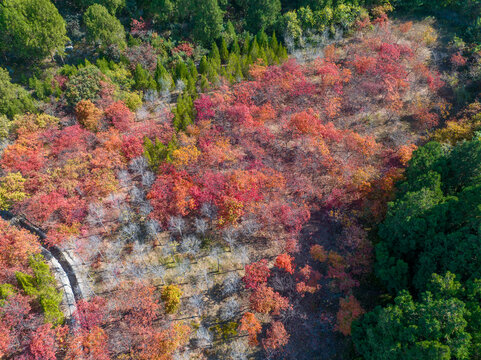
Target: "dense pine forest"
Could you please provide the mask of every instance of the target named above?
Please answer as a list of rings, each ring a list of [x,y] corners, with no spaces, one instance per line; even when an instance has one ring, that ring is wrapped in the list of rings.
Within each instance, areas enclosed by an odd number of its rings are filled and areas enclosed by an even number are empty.
[[[179,360],[183,359],[402,360],[481,360],[481,42],[481,0],[0,0],[0,360]]]

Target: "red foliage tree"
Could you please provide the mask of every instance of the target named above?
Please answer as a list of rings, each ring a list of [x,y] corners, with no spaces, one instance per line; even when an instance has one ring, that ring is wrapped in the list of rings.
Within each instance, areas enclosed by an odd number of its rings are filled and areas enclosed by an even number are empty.
[[[432,128],[438,124],[439,122],[439,116],[436,114],[431,112],[430,113],[428,109],[422,109],[421,111],[414,115],[414,117],[416,121],[416,126],[421,129],[428,129]]]
[[[263,339],[262,344],[265,350],[270,351],[277,350],[283,347],[288,343],[290,336],[285,329],[284,325],[280,321],[276,321],[271,324],[271,327],[267,331],[267,335],[265,339]]]
[[[82,299],[77,302],[77,308],[76,312],[74,316],[80,327],[89,330],[102,324],[104,318],[106,314],[105,312],[106,300],[103,298],[97,296],[88,301]]]
[[[150,201],[155,211],[152,216],[163,224],[167,224],[169,217],[179,215],[184,216],[188,214],[191,210],[195,208],[195,202],[192,196],[195,186],[187,173],[183,171],[178,171],[172,166],[166,165],[159,169],[159,174],[147,197]]]
[[[180,44],[179,45],[172,49],[172,54],[176,54],[180,52],[182,52],[188,57],[192,56],[193,52],[193,46],[189,43],[185,42]]]
[[[32,330],[37,328],[42,322],[41,316],[35,316],[31,312],[32,309],[30,305],[31,299],[30,297],[12,292],[13,293],[7,295],[5,299],[1,300],[0,313],[0,353],[9,354],[13,354],[19,351],[24,351],[23,347],[28,345],[29,338],[32,334]]]
[[[93,360],[110,360],[110,357],[108,347],[108,338],[104,330],[99,327],[94,327],[90,330],[84,329],[80,329],[74,332],[67,340],[68,345],[65,357],[66,360],[90,359]]]
[[[46,161],[46,152],[43,146],[39,142],[39,135],[34,133],[20,136],[15,143],[8,146],[5,150],[2,157],[1,164],[4,169],[13,172],[19,172],[24,176],[29,176],[34,174],[42,168]]]
[[[122,139],[122,151],[125,156],[128,160],[131,160],[142,155],[144,151],[143,144],[143,140],[137,136],[133,135],[124,135]]]
[[[201,95],[199,98],[194,101],[194,105],[196,112],[197,116],[197,120],[201,121],[213,118],[215,114],[214,109],[214,104],[209,96],[205,95]]]
[[[300,269],[297,275],[297,279],[298,281],[296,285],[296,289],[303,297],[307,293],[313,293],[320,289],[321,286],[317,283],[321,278],[321,274],[318,272],[312,269],[309,265],[305,265],[304,267]]]
[[[107,108],[105,110],[105,115],[111,122],[115,128],[122,132],[127,130],[131,127],[134,120],[134,115],[128,107],[121,101],[117,101],[112,104]]]
[[[12,339],[10,332],[10,329],[4,324],[0,322],[0,358],[2,358],[7,352],[10,346]]]
[[[52,325],[47,323],[37,328],[29,345],[29,349],[32,355],[35,360],[55,360],[57,347],[56,342],[56,331],[52,327]]]
[[[295,265],[293,262],[294,258],[293,257],[289,255],[284,253],[277,256],[275,263],[275,266],[281,269],[284,269],[287,273],[292,274],[294,273],[295,269]]]
[[[262,260],[245,266],[245,275],[242,279],[247,289],[255,289],[262,285],[266,283],[268,278],[270,275],[270,270],[267,265],[267,259],[262,259]]]
[[[466,58],[460,53],[462,52],[457,52],[451,56],[451,60],[452,64],[456,67],[460,67],[464,66],[467,62]]]

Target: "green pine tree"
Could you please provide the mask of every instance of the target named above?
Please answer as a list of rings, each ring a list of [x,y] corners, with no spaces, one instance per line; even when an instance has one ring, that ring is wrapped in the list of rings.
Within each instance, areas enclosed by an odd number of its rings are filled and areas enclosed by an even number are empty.
[[[157,137],[154,143],[147,137],[145,137],[144,142],[144,155],[149,165],[154,172],[158,172],[157,171],[160,165],[164,162],[171,162],[171,156],[173,151],[177,148],[177,144],[176,139],[174,141],[174,136],[167,146],[162,143]]]
[[[250,45],[249,54],[254,62],[257,58],[259,54],[259,46],[257,42],[257,38],[255,36],[254,39]]]
[[[194,118],[193,115],[194,109],[192,97],[187,94],[185,96],[181,95],[178,98],[176,107],[173,111],[174,115],[173,124],[174,128],[178,131],[185,131],[187,128],[187,126],[193,123],[192,119]]]
[[[201,58],[199,66],[199,73],[204,75],[207,74],[209,66],[208,61],[206,56],[205,55]]]
[[[177,63],[175,67],[174,74],[175,74],[174,77],[175,81],[179,80],[180,79],[186,79],[188,76],[189,75],[189,71],[186,64],[185,63],[181,58]]]
[[[138,90],[151,89],[155,89],[157,88],[157,84],[153,78],[150,74],[149,71],[143,68],[140,63],[138,63],[135,68],[133,76],[134,78],[134,89]]]
[[[270,38],[269,45],[271,49],[275,52],[279,51],[278,50],[278,43],[275,31],[274,30],[272,37]]]
[[[239,40],[235,39],[232,46],[232,51],[230,52],[237,54],[239,56],[241,52],[238,41]]]
[[[224,62],[224,65],[227,61],[229,56],[229,51],[228,51],[226,42],[224,38],[222,36],[220,50],[220,56],[223,64]]]
[[[198,71],[196,66],[195,65],[194,61],[191,59],[189,59],[188,62],[187,67],[188,65],[189,72],[191,76],[194,80],[197,80],[198,76]]]
[[[279,44],[277,54],[279,63],[280,62],[282,62],[288,59],[288,55],[287,50],[282,44]]]
[[[210,87],[209,81],[205,75],[201,75],[200,86],[202,92],[206,92]]]
[[[211,84],[216,85],[218,84],[219,80],[218,75],[215,64],[212,63],[214,62],[210,62],[207,74],[207,77]]]
[[[261,29],[257,34],[256,38],[259,46],[262,47],[266,47],[268,44],[268,37],[265,32],[264,29]]]
[[[239,82],[243,80],[244,76],[243,76],[241,64],[239,60],[237,62],[235,71],[235,75],[234,75],[237,82]]]
[[[246,32],[243,43],[242,52],[243,55],[247,55],[249,53],[250,45],[250,35],[247,33]]]
[[[221,60],[219,50],[217,44],[214,42],[213,41],[211,51],[209,55],[211,62],[212,63],[213,63],[216,69],[216,70],[220,68],[221,62]]]
[[[186,87],[184,91],[188,93],[194,100],[197,98],[197,94],[196,81],[192,76],[189,76],[187,80]]]
[[[154,74],[154,78],[157,85],[157,90],[159,91],[163,91],[168,90],[171,86],[172,82],[172,78],[159,59],[157,63],[156,69]]]

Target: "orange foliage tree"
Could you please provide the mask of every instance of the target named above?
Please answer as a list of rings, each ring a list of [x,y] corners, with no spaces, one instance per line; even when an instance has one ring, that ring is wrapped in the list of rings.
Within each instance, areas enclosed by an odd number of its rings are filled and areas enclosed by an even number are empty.
[[[101,110],[96,107],[90,100],[82,100],[76,105],[75,110],[79,123],[85,128],[92,131],[96,131],[99,126],[99,122],[103,114]]]
[[[240,321],[239,331],[247,331],[249,343],[252,347],[258,345],[257,335],[261,332],[262,328],[261,323],[259,322],[254,314],[250,312],[246,312],[243,316]]]
[[[20,229],[6,221],[0,218],[0,281],[4,281],[13,275],[15,271],[19,271],[26,272],[28,268],[28,260],[31,255],[40,252],[40,245],[37,237],[24,229]]]
[[[351,294],[348,298],[341,298],[339,302],[339,310],[337,316],[336,330],[347,336],[351,334],[351,326],[352,322],[361,316],[365,312],[361,306],[358,300]]]

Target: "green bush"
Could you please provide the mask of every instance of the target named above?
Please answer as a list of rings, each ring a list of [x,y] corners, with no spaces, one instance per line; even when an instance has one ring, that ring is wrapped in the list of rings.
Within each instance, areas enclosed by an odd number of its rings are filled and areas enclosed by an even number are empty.
[[[213,330],[217,336],[218,337],[224,340],[237,336],[238,334],[237,327],[238,329],[238,323],[236,322],[229,322],[221,324],[217,324],[211,328],[212,332]]]
[[[34,75],[33,77],[29,79],[29,87],[34,90],[35,95],[39,100],[47,101],[49,96],[54,95],[58,97],[61,93],[60,87],[54,81],[53,76],[49,76],[44,80],[37,79]]]
[[[131,72],[122,64],[118,64],[111,60],[110,61],[104,58],[102,58],[97,60],[96,65],[100,70],[103,74],[111,80],[113,84],[117,85],[119,89],[129,91],[134,83]]]
[[[101,89],[101,81],[104,80],[104,76],[96,66],[89,64],[86,66],[79,69],[76,74],[71,77],[66,86],[65,92],[65,96],[69,105],[73,106],[82,100],[89,100],[94,101],[98,99],[98,96]]]
[[[46,322],[54,324],[61,324],[64,320],[64,316],[60,309],[60,305],[62,301],[62,293],[57,291],[55,278],[52,275],[48,266],[44,261],[43,256],[39,255],[35,255],[30,258],[29,264],[33,271],[34,276],[29,275],[21,272],[16,273],[17,282],[27,295],[36,298],[44,313],[45,321]]]
[[[5,115],[0,115],[0,141],[2,141],[8,138],[12,124],[12,123],[10,120],[9,121]]]
[[[130,110],[134,112],[139,109],[142,105],[142,96],[143,96],[141,91],[133,92],[122,91],[120,95],[120,98]]]
[[[15,294],[16,290],[14,286],[10,284],[0,284],[0,306],[1,304],[1,300],[5,299],[10,296]]]
[[[7,70],[0,67],[0,115],[5,115],[12,119],[15,115],[27,112],[36,112],[36,108],[33,100],[29,93],[24,88],[19,85],[12,83],[10,76]]]

